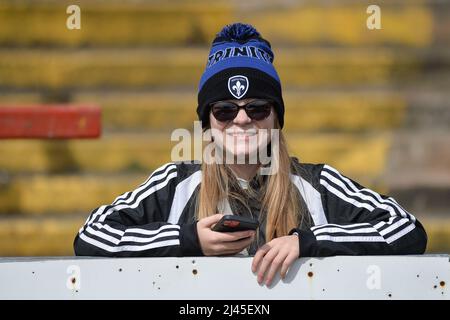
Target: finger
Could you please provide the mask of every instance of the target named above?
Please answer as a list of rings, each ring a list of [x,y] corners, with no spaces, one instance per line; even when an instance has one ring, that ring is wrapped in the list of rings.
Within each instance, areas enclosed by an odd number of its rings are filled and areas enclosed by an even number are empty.
[[[221,250],[225,252],[237,253],[248,247],[253,241],[254,240],[254,236],[233,242],[225,242],[221,244]]]
[[[218,233],[217,238],[218,241],[225,242],[233,242],[250,237],[254,236],[256,232],[253,230],[245,230],[247,231],[227,232],[216,232]]]
[[[254,274],[257,270],[260,263],[265,255],[270,249],[271,248],[270,245],[266,244],[265,244],[257,251],[252,261],[252,271]]]
[[[266,285],[268,286],[271,284],[274,277],[277,272],[281,267],[289,253],[285,252],[278,252],[278,253],[271,263],[266,274]]]
[[[233,250],[228,250],[224,251],[221,255],[231,255],[229,256],[235,255],[243,251],[246,248],[241,248],[243,249]]]
[[[290,253],[286,258],[281,266],[280,275],[283,280],[286,276],[288,270],[295,260],[298,258],[296,254],[294,253]]]
[[[257,280],[260,284],[263,282],[264,278],[266,272],[270,266],[273,260],[277,255],[279,251],[278,247],[274,247],[268,252],[266,254],[263,258],[259,267],[258,272]]]
[[[240,251],[250,246],[253,241],[254,241],[255,237],[254,235],[250,236],[250,237],[233,242],[229,242],[226,244],[229,244],[233,250],[234,249]]]
[[[198,223],[203,227],[207,227],[209,228],[220,220],[223,216],[223,214],[217,214],[210,216],[200,219]]]

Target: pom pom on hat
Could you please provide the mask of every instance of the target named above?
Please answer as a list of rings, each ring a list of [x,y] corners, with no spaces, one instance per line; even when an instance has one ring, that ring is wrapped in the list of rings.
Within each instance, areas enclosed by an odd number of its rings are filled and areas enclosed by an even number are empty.
[[[248,24],[238,23],[227,25],[216,35],[217,38],[221,38],[221,40],[238,41],[247,40],[260,37],[260,33],[252,26]]]

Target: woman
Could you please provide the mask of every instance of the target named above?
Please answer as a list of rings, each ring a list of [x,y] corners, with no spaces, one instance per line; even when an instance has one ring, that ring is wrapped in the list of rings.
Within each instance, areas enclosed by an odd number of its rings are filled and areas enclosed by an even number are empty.
[[[289,267],[298,257],[344,255],[417,254],[425,251],[427,239],[426,233],[417,219],[401,207],[395,200],[363,187],[327,165],[302,163],[289,156],[283,135],[284,111],[280,80],[272,63],[274,58],[270,45],[251,25],[234,24],[225,27],[215,38],[199,88],[197,113],[205,131],[210,133],[214,149],[203,162],[177,162],[167,164],[154,171],[147,181],[133,191],[121,195],[110,205],[105,205],[94,210],[76,237],[74,245],[76,255],[105,256],[216,256],[246,253],[254,255],[252,269],[258,276],[258,281],[269,285],[278,271],[284,277]],[[257,231],[217,232],[211,230],[225,212],[257,218],[261,224]],[[262,150],[269,154],[271,162],[263,162]]]

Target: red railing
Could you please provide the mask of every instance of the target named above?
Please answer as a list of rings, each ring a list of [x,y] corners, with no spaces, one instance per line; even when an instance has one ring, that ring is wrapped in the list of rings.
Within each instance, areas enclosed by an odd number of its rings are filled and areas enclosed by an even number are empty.
[[[88,105],[58,104],[60,105],[32,105],[22,106],[16,105],[0,106],[0,139],[18,138],[55,139],[96,138],[100,136],[101,132],[101,111],[98,106]]]

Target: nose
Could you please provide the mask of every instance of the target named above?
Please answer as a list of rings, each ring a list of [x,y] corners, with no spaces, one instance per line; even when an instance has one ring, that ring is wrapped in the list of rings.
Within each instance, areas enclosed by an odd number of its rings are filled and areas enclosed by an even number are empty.
[[[233,121],[234,124],[246,124],[251,122],[252,120],[247,114],[244,109],[240,109],[237,115]]]

